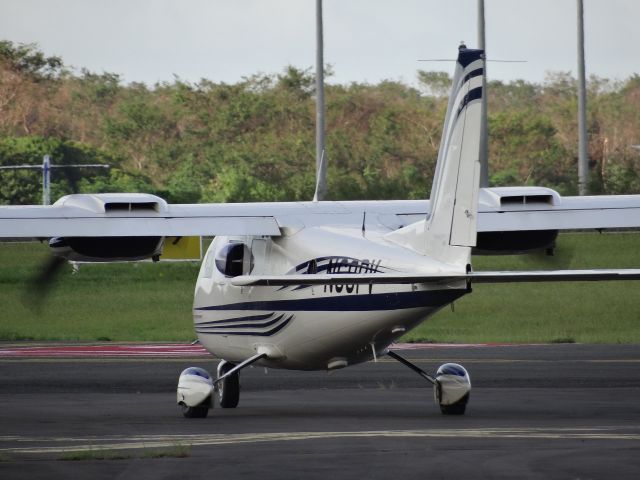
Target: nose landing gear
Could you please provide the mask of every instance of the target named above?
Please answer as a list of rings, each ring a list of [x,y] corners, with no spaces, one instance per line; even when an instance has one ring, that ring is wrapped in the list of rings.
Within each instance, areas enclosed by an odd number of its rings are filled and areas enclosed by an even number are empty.
[[[209,373],[204,369],[197,367],[189,367],[182,372],[179,378],[177,393],[177,399],[178,405],[184,417],[189,418],[204,418],[208,415],[208,410],[213,407],[212,397],[212,393],[214,389],[213,381]]]

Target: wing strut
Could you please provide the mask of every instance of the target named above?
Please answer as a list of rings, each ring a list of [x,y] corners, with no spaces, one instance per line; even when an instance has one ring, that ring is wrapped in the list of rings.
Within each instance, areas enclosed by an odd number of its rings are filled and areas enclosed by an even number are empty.
[[[434,385],[438,384],[437,383],[436,379],[417,366],[396,353],[388,350],[387,355],[393,358],[409,368],[414,371]]]
[[[220,382],[226,378],[247,367],[261,359],[268,357],[267,353],[260,353],[251,357],[237,365],[218,378],[214,381],[214,385]]]

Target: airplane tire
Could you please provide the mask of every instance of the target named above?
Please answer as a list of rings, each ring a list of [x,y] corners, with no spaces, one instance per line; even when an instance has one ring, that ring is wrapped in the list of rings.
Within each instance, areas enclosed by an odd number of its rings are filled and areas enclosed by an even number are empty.
[[[208,410],[209,410],[208,406],[203,406],[189,407],[184,404],[180,404],[182,413],[185,418],[206,418],[208,414]]]
[[[218,383],[218,397],[220,408],[236,408],[239,402],[240,388],[239,373],[237,372]],[[220,370],[220,375],[222,376],[236,365],[229,363],[225,363]]]
[[[466,404],[441,405],[441,403],[440,407],[441,413],[445,415],[464,415],[466,408]]]

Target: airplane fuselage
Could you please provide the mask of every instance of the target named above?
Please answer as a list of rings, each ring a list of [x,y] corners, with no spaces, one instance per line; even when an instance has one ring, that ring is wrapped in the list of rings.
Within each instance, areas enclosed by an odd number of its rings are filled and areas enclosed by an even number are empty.
[[[193,310],[195,327],[200,343],[215,355],[232,362],[240,361],[260,352],[268,352],[268,358],[261,361],[264,366],[304,370],[321,370],[339,368],[370,360],[374,355],[381,354],[388,345],[441,308],[469,291],[466,282],[386,285],[356,284],[237,287],[231,284],[232,274],[335,274],[413,272],[436,272],[451,268],[385,240],[386,228],[363,231],[359,228],[318,227],[285,229],[286,234],[280,237],[217,237],[210,246],[201,268],[196,287]],[[231,260],[224,255],[236,255]]]

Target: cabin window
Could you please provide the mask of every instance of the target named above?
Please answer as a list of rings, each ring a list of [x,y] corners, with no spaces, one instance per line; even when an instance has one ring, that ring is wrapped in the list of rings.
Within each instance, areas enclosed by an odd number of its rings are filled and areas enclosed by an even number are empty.
[[[312,259],[312,260],[308,262],[307,270],[307,274],[317,274],[318,270],[317,265],[317,261],[314,259]]]
[[[244,273],[249,273],[251,269],[251,253],[245,243],[237,243],[230,243],[222,247],[217,253],[215,259],[216,268],[227,277],[233,277],[241,275]]]

